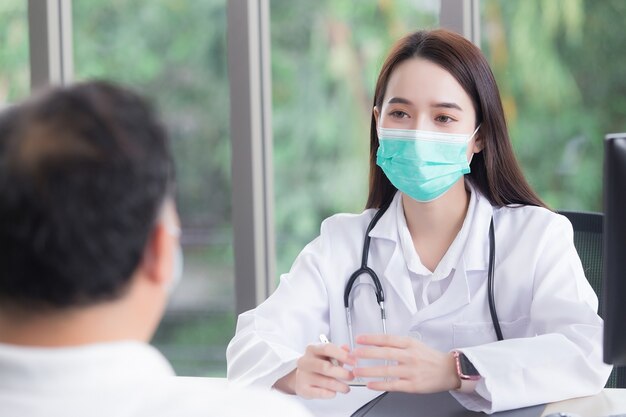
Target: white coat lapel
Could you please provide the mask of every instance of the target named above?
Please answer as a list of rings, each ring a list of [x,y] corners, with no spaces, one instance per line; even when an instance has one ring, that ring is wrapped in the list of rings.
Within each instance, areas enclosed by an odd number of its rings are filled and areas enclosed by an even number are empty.
[[[400,245],[396,241],[394,251],[383,273],[384,278],[383,283],[388,294],[387,299],[391,301],[397,297],[401,300],[408,310],[411,315],[416,314],[417,309],[408,270],[406,264]],[[390,288],[394,292],[396,297],[389,293]]]
[[[467,270],[472,271],[482,270],[486,271],[488,267],[489,253],[489,229],[491,220],[494,215],[494,210],[489,201],[474,189],[473,193],[477,193],[478,202],[471,225],[463,257],[464,257]],[[497,239],[498,233],[498,224],[494,218],[494,228]]]

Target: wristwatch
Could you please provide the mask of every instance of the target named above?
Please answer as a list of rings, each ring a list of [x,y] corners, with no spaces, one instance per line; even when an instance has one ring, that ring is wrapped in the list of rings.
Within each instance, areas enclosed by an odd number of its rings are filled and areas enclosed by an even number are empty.
[[[458,351],[453,351],[453,355],[455,360],[457,375],[461,381],[461,387],[456,390],[465,393],[473,392],[477,384],[478,380],[480,380],[481,376],[474,366],[462,352]]]

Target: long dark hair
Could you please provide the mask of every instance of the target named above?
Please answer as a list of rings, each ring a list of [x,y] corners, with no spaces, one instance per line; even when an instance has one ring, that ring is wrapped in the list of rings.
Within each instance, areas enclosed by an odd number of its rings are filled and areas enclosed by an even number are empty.
[[[485,58],[477,47],[461,36],[453,32],[441,29],[431,31],[418,31],[403,38],[394,45],[382,68],[377,81],[374,98],[374,106],[381,109],[389,78],[396,66],[406,60],[418,57],[426,59],[440,66],[450,73],[459,83],[472,100],[476,114],[476,126],[481,125],[478,134],[482,138],[483,150],[473,156],[470,167],[471,171],[467,176],[472,183],[493,205],[498,207],[510,204],[520,204],[547,207],[528,184],[513,153],[509,137],[499,93],[495,79]],[[376,163],[376,155],[379,145],[375,118],[372,114],[370,140],[370,174],[369,193],[366,208],[379,208],[388,204],[397,190]]]

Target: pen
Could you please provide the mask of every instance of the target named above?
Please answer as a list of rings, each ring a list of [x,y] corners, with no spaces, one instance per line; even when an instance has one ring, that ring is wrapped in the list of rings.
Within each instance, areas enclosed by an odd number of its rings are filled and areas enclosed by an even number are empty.
[[[320,334],[319,338],[321,343],[325,344],[329,344],[330,342],[328,338],[325,334]],[[331,363],[335,366],[339,366],[339,364],[337,360],[333,358],[330,358]]]

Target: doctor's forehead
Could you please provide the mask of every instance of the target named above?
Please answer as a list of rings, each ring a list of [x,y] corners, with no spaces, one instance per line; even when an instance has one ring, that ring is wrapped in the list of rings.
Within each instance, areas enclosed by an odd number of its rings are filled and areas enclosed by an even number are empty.
[[[466,110],[472,108],[472,101],[461,85],[450,73],[440,66],[428,60],[421,58],[412,58],[402,62],[395,67],[390,76],[383,101],[383,106],[390,104],[402,104],[418,106],[428,106],[445,107],[458,110]]]

